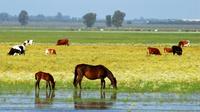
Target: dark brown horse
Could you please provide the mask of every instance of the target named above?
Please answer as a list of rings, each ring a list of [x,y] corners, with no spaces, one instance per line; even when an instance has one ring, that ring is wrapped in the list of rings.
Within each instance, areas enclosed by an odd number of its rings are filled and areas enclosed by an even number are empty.
[[[116,79],[113,75],[111,71],[106,68],[106,67],[102,65],[98,65],[94,66],[95,65],[81,64],[80,64],[75,67],[74,83],[73,81],[74,87],[78,88],[77,87],[77,85],[78,83],[81,90],[81,83],[83,76],[84,76],[91,80],[100,79],[101,79],[101,90],[102,88],[105,89],[105,80],[104,80],[107,76],[110,80],[111,82],[111,86],[112,84],[113,88],[117,88],[117,83]]]
[[[41,79],[45,80],[46,82],[46,90],[48,87],[48,85],[50,90],[53,89],[54,91],[55,86],[55,82],[53,76],[49,73],[44,72],[40,71],[36,73],[35,75],[35,79],[37,80],[35,84],[35,88],[39,88],[40,90],[39,84]]]

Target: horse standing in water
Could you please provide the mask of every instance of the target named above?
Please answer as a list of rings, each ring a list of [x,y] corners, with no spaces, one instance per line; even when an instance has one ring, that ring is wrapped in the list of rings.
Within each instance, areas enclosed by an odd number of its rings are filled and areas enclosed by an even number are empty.
[[[53,77],[50,73],[46,73],[41,71],[38,72],[35,74],[35,79],[37,80],[35,84],[35,88],[37,89],[38,87],[40,90],[39,84],[41,79],[46,80],[46,90],[48,87],[48,85],[50,90],[53,89],[54,91],[55,87],[55,82]]]
[[[113,75],[111,71],[106,68],[106,67],[102,65],[98,65],[94,66],[95,65],[82,64],[80,64],[76,66],[75,69],[74,81],[73,83],[74,87],[78,88],[77,87],[77,85],[78,83],[81,90],[81,83],[83,76],[84,76],[91,80],[100,79],[101,79],[101,89],[105,89],[105,80],[104,80],[107,76],[110,79],[111,83],[112,86],[114,86],[112,87],[116,89],[117,87],[117,83],[116,79]]]

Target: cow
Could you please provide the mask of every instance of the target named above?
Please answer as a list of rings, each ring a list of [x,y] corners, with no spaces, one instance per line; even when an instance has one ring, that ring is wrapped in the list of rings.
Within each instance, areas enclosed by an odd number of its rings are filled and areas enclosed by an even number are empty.
[[[25,56],[25,45],[27,44],[23,43],[22,45],[16,45],[11,48],[8,54],[9,55],[13,55],[14,56],[18,54],[19,55],[24,54]]]
[[[161,55],[161,54],[158,48],[149,47],[147,48],[148,50],[147,54],[150,54],[148,55],[152,54],[157,55]]]
[[[188,40],[181,40],[180,42],[179,40],[178,46],[183,47],[191,46],[190,45],[190,41]]]
[[[176,54],[180,56],[181,54],[182,56],[182,48],[179,46],[172,46],[172,51],[174,56]]]
[[[48,54],[51,55],[56,55],[56,50],[51,48],[49,48],[45,50],[45,54],[48,55]]]
[[[60,38],[57,42],[57,45],[65,45],[69,46],[69,39],[65,38],[61,39]]]
[[[33,44],[33,40],[26,40],[23,42],[27,45],[32,45]]]
[[[173,52],[172,48],[169,48],[165,47],[164,49],[164,53],[172,53]]]

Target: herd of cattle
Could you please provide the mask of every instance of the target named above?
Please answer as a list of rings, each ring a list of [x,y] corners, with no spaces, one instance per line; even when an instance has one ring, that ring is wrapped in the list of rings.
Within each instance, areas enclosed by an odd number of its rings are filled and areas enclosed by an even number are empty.
[[[170,48],[166,47],[164,49],[164,53],[173,53],[173,55],[177,54],[178,55],[182,55],[183,49],[182,51],[182,47],[186,47],[190,45],[190,41],[188,40],[183,40],[179,41],[178,45],[175,45]],[[149,55],[153,54],[154,55],[161,55],[161,53],[159,49],[157,48],[151,47],[146,48],[148,49],[147,55],[148,54]]]
[[[182,47],[185,47],[190,45],[190,41],[188,40],[182,40],[180,41],[179,41],[178,45],[175,45],[170,48],[169,47],[165,47],[164,49],[164,53],[173,53],[175,56],[175,54],[180,55],[182,55],[183,49],[182,51]],[[25,50],[27,45],[31,45],[33,44],[33,40],[28,40],[24,41],[24,43],[20,45],[16,45],[11,48],[8,54],[9,55],[19,55],[24,54],[25,56]],[[149,47],[147,48],[148,50],[147,54],[149,55],[153,54],[154,55],[161,55],[161,53],[159,49],[154,47]],[[61,39],[58,40],[56,45],[65,45],[69,46],[69,39],[65,38]],[[49,48],[45,50],[45,54],[47,55],[52,54],[56,54],[56,50],[52,48]]]
[[[9,52],[8,51],[8,55],[14,55],[12,56],[19,55],[23,55],[21,54],[25,55],[25,52],[26,46],[31,45],[33,44],[33,40],[27,40],[25,41],[24,42],[24,43],[20,45],[16,45],[12,47],[11,48]],[[66,38],[62,38],[64,39],[60,39],[58,40],[56,45],[65,45],[69,46],[69,40]],[[46,55],[51,54],[56,54],[56,50],[52,48],[49,48],[45,50],[45,53]]]

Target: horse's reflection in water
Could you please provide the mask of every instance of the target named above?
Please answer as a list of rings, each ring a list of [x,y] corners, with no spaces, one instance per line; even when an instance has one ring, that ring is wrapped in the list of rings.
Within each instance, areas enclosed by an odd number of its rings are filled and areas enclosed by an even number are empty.
[[[38,108],[43,108],[47,107],[51,105],[53,101],[54,96],[55,98],[55,94],[54,90],[52,91],[47,91],[46,89],[46,97],[44,98],[40,98],[39,91],[36,91],[35,94],[35,106]]]
[[[73,95],[74,101],[74,108],[77,109],[95,109],[99,110],[100,109],[108,109],[112,107],[114,102],[116,101],[117,97],[117,93],[116,91],[112,91],[112,93],[109,99],[106,99],[105,91],[100,91],[100,99],[93,98],[95,97],[91,95],[91,98],[82,98],[81,90],[74,90],[74,97]],[[89,96],[90,93],[89,92],[87,96]]]

